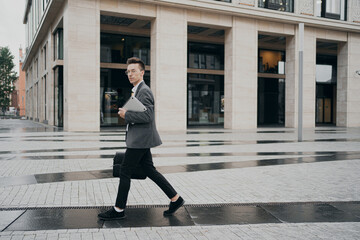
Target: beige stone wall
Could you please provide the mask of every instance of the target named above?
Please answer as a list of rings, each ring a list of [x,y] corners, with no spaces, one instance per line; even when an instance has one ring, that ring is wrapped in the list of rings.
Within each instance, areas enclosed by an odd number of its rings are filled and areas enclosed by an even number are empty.
[[[293,24],[281,23],[277,22],[267,21],[257,20],[257,27],[258,31],[263,33],[271,35],[271,34],[280,35],[294,35],[295,33],[295,28]]]
[[[360,70],[360,34],[353,33],[349,33],[348,37],[349,51],[350,49],[349,56],[349,84],[348,107],[348,127],[359,127],[360,125],[360,76],[355,72]]]
[[[182,131],[186,130],[187,88],[187,34],[186,11],[180,9],[170,8],[159,6],[156,13],[156,17],[151,24],[151,87],[155,97],[155,116],[157,124],[157,128],[161,131]]]
[[[298,40],[297,35],[295,36],[288,36],[286,39],[286,66],[285,71],[286,76],[285,85],[285,127],[297,127],[298,119],[298,85],[299,63],[298,44],[297,46]]]
[[[297,9],[295,7],[295,11],[296,13],[305,15],[314,16],[314,7],[315,1],[313,0],[303,0],[299,1],[295,1],[295,2]]]
[[[46,92],[47,90],[46,97],[46,102],[47,104],[46,109],[47,113],[46,114],[47,120],[49,125],[54,125],[54,113],[53,115],[54,109],[54,75],[52,71],[52,65],[51,63],[54,57],[53,54],[53,46],[52,35],[50,31],[48,34],[46,46],[47,46],[47,50],[46,54],[47,64],[45,72],[47,84],[46,82]]]
[[[232,25],[232,17],[229,15],[225,15],[217,13],[207,12],[196,10],[186,10],[186,20],[189,24],[190,25],[194,23],[196,24],[200,24],[209,26],[213,27],[230,28]]]
[[[315,112],[316,90],[316,82],[315,78],[316,70],[316,30],[309,27],[305,27],[304,32],[304,50],[303,54],[304,58],[303,69],[304,69],[303,76],[303,128],[311,128],[315,127]]]
[[[64,15],[64,129],[67,131],[98,131],[100,128],[100,41],[100,14],[98,1],[74,0],[69,0]]]
[[[348,37],[349,51],[349,75],[348,84],[349,88],[348,101],[348,123],[347,127],[359,127],[360,125],[360,76],[355,72],[360,70],[360,34],[349,33]]]
[[[337,93],[337,126],[354,127],[360,127],[360,76],[355,72],[360,70],[360,34],[349,33],[348,38],[348,42],[339,44],[338,57],[338,70]]]
[[[346,42],[348,37],[347,36],[347,32],[342,32],[331,30],[321,29],[317,28],[315,29],[316,33],[316,38],[320,40],[330,41],[335,42]]]
[[[134,1],[106,0],[98,0],[99,2],[101,11],[113,13],[117,14],[121,14],[121,16],[135,18],[143,19],[154,18],[156,17],[157,9],[156,11],[157,8],[155,4],[148,4]]]
[[[348,0],[349,17],[349,21],[351,22],[355,22],[360,24],[360,1],[358,0]]]
[[[347,111],[348,107],[347,107],[348,85],[348,74],[349,76],[348,68],[349,58],[348,60],[349,46],[347,43],[341,43],[340,45],[339,43],[338,54],[338,64],[337,87],[337,114],[336,125],[339,126],[347,126]]]
[[[251,19],[233,17],[233,27],[226,31],[225,42],[225,122],[223,127],[233,129],[253,129],[257,127],[257,43],[257,24],[255,20]]]

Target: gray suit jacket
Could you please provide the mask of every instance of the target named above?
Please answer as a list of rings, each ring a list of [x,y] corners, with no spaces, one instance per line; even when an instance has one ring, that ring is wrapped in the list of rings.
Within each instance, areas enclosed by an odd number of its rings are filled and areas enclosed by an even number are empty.
[[[162,144],[160,137],[157,131],[155,123],[154,110],[154,98],[151,89],[143,81],[138,87],[134,96],[148,109],[144,112],[137,112],[127,111],[125,115],[125,122],[129,124],[126,139],[126,144],[128,148],[150,148],[158,146]]]

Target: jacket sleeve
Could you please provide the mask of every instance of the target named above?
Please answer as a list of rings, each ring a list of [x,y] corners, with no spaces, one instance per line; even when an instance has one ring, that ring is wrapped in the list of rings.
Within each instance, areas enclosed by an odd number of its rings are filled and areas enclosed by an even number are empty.
[[[142,112],[139,112],[127,111],[125,115],[125,122],[128,123],[147,123],[151,122],[154,118],[154,99],[150,89],[143,89],[139,92],[138,96],[138,100],[146,107],[146,111]]]

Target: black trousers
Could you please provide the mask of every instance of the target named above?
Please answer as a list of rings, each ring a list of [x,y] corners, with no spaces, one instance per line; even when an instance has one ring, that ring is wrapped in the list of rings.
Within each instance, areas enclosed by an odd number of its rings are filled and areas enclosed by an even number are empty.
[[[159,186],[169,199],[173,198],[177,193],[174,189],[161,173],[159,173],[153,165],[152,156],[150,149],[141,149],[127,148],[121,168],[120,175],[120,179],[116,201],[115,206],[124,209],[126,206],[128,195],[130,188],[131,179],[131,175],[136,166],[140,164],[147,176],[154,182]]]

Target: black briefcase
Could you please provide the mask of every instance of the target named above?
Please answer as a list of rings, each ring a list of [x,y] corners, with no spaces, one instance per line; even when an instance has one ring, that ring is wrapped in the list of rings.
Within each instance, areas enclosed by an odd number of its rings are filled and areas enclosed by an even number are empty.
[[[113,160],[113,177],[119,177],[122,163],[124,158],[125,154],[124,152],[116,152],[116,153]],[[138,166],[137,166],[135,170],[132,174],[131,179],[146,179],[147,176],[146,175],[140,165]]]

